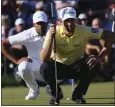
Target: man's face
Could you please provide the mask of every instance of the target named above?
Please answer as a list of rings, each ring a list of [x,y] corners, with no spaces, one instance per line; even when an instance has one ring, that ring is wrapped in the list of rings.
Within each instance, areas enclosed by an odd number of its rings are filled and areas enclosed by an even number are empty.
[[[95,28],[100,28],[100,24],[97,22],[96,22],[92,24],[92,27]]]
[[[101,24],[100,20],[96,19],[95,18],[92,22],[92,27],[95,28],[101,28]]]
[[[46,32],[47,28],[47,23],[43,22],[38,22],[34,24],[34,26],[36,30],[36,31],[39,35],[44,36]]]
[[[24,30],[24,25],[22,24],[18,25],[16,25],[16,30],[18,33]]]
[[[82,19],[81,21],[82,25],[87,26],[88,22],[88,20],[86,19]]]
[[[65,27],[68,32],[73,32],[76,25],[76,20],[77,19],[69,18],[65,20],[64,19],[63,23]]]

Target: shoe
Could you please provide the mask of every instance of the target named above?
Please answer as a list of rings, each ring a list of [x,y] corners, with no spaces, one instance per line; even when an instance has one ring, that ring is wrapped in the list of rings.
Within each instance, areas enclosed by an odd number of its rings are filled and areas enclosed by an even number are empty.
[[[49,85],[46,85],[46,93],[50,96],[52,97],[51,90]]]
[[[34,90],[30,89],[28,94],[25,98],[25,100],[35,100],[40,93],[40,89],[36,90],[38,91],[32,91]]]
[[[80,95],[80,93],[78,97],[78,95],[76,91],[77,90],[74,90],[72,96],[72,100],[78,104],[86,104],[86,101],[84,97],[83,98],[83,94]]]
[[[46,93],[52,98],[53,97],[51,93],[51,90],[49,85],[46,85]],[[63,95],[62,89],[60,88],[59,96],[59,100],[63,99],[64,96]]]
[[[76,99],[76,101],[74,101],[78,104],[86,104],[86,100],[83,98],[79,98],[81,99]]]
[[[53,106],[61,104],[60,103],[60,101],[59,100],[55,100],[55,98],[53,96],[49,102],[49,104]]]
[[[72,96],[72,100],[78,104],[86,104],[86,101],[84,97],[83,99],[83,95],[81,98],[74,99]]]

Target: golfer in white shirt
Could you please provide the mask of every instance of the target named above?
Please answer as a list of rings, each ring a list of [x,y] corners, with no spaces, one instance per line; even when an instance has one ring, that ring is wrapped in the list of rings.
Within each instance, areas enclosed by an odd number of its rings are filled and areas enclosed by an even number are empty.
[[[30,100],[37,99],[35,98],[39,95],[40,91],[39,87],[36,81],[37,80],[39,80],[44,81],[40,74],[39,69],[42,62],[41,63],[40,56],[40,51],[41,51],[44,39],[44,36],[46,32],[47,28],[47,23],[48,19],[46,14],[42,11],[38,11],[33,14],[33,27],[29,29],[15,35],[11,36],[6,39],[5,38],[2,42],[2,52],[7,58],[19,66],[18,67],[19,74],[21,77],[25,82],[29,88],[29,92],[27,96],[26,95],[25,100]],[[16,59],[8,50],[8,48],[12,45],[24,45],[26,48],[28,53],[28,57],[23,57],[20,59]]]

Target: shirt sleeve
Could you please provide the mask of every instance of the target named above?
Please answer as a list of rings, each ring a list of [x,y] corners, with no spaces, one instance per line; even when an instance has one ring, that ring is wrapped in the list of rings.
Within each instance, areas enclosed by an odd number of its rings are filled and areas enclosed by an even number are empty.
[[[8,39],[11,45],[25,45],[26,39],[26,31],[24,31],[22,32],[12,36],[8,37]]]
[[[48,31],[45,38],[43,46],[43,48],[47,47],[48,43],[49,45],[48,41],[51,37],[50,36],[49,29]],[[57,30],[59,29],[57,25],[56,27],[56,32],[55,36],[57,37],[59,31]]]
[[[83,29],[83,31],[82,31],[85,35],[88,41],[94,39],[100,39],[102,35],[103,31],[103,29],[99,28],[86,27],[86,25]]]

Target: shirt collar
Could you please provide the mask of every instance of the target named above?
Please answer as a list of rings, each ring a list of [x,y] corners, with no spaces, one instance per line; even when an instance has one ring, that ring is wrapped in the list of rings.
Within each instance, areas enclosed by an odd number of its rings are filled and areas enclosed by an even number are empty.
[[[35,26],[33,29],[34,36],[39,36],[39,35],[36,31]]]
[[[76,33],[77,27],[75,26],[74,32],[73,35],[69,38],[73,38],[73,36],[77,36]],[[65,37],[66,35],[64,32],[64,27],[62,27],[63,31],[62,29],[61,37]]]
[[[36,31],[35,26],[33,29],[34,36],[37,37],[42,38],[43,37],[44,39],[45,35],[44,36],[40,36]]]

